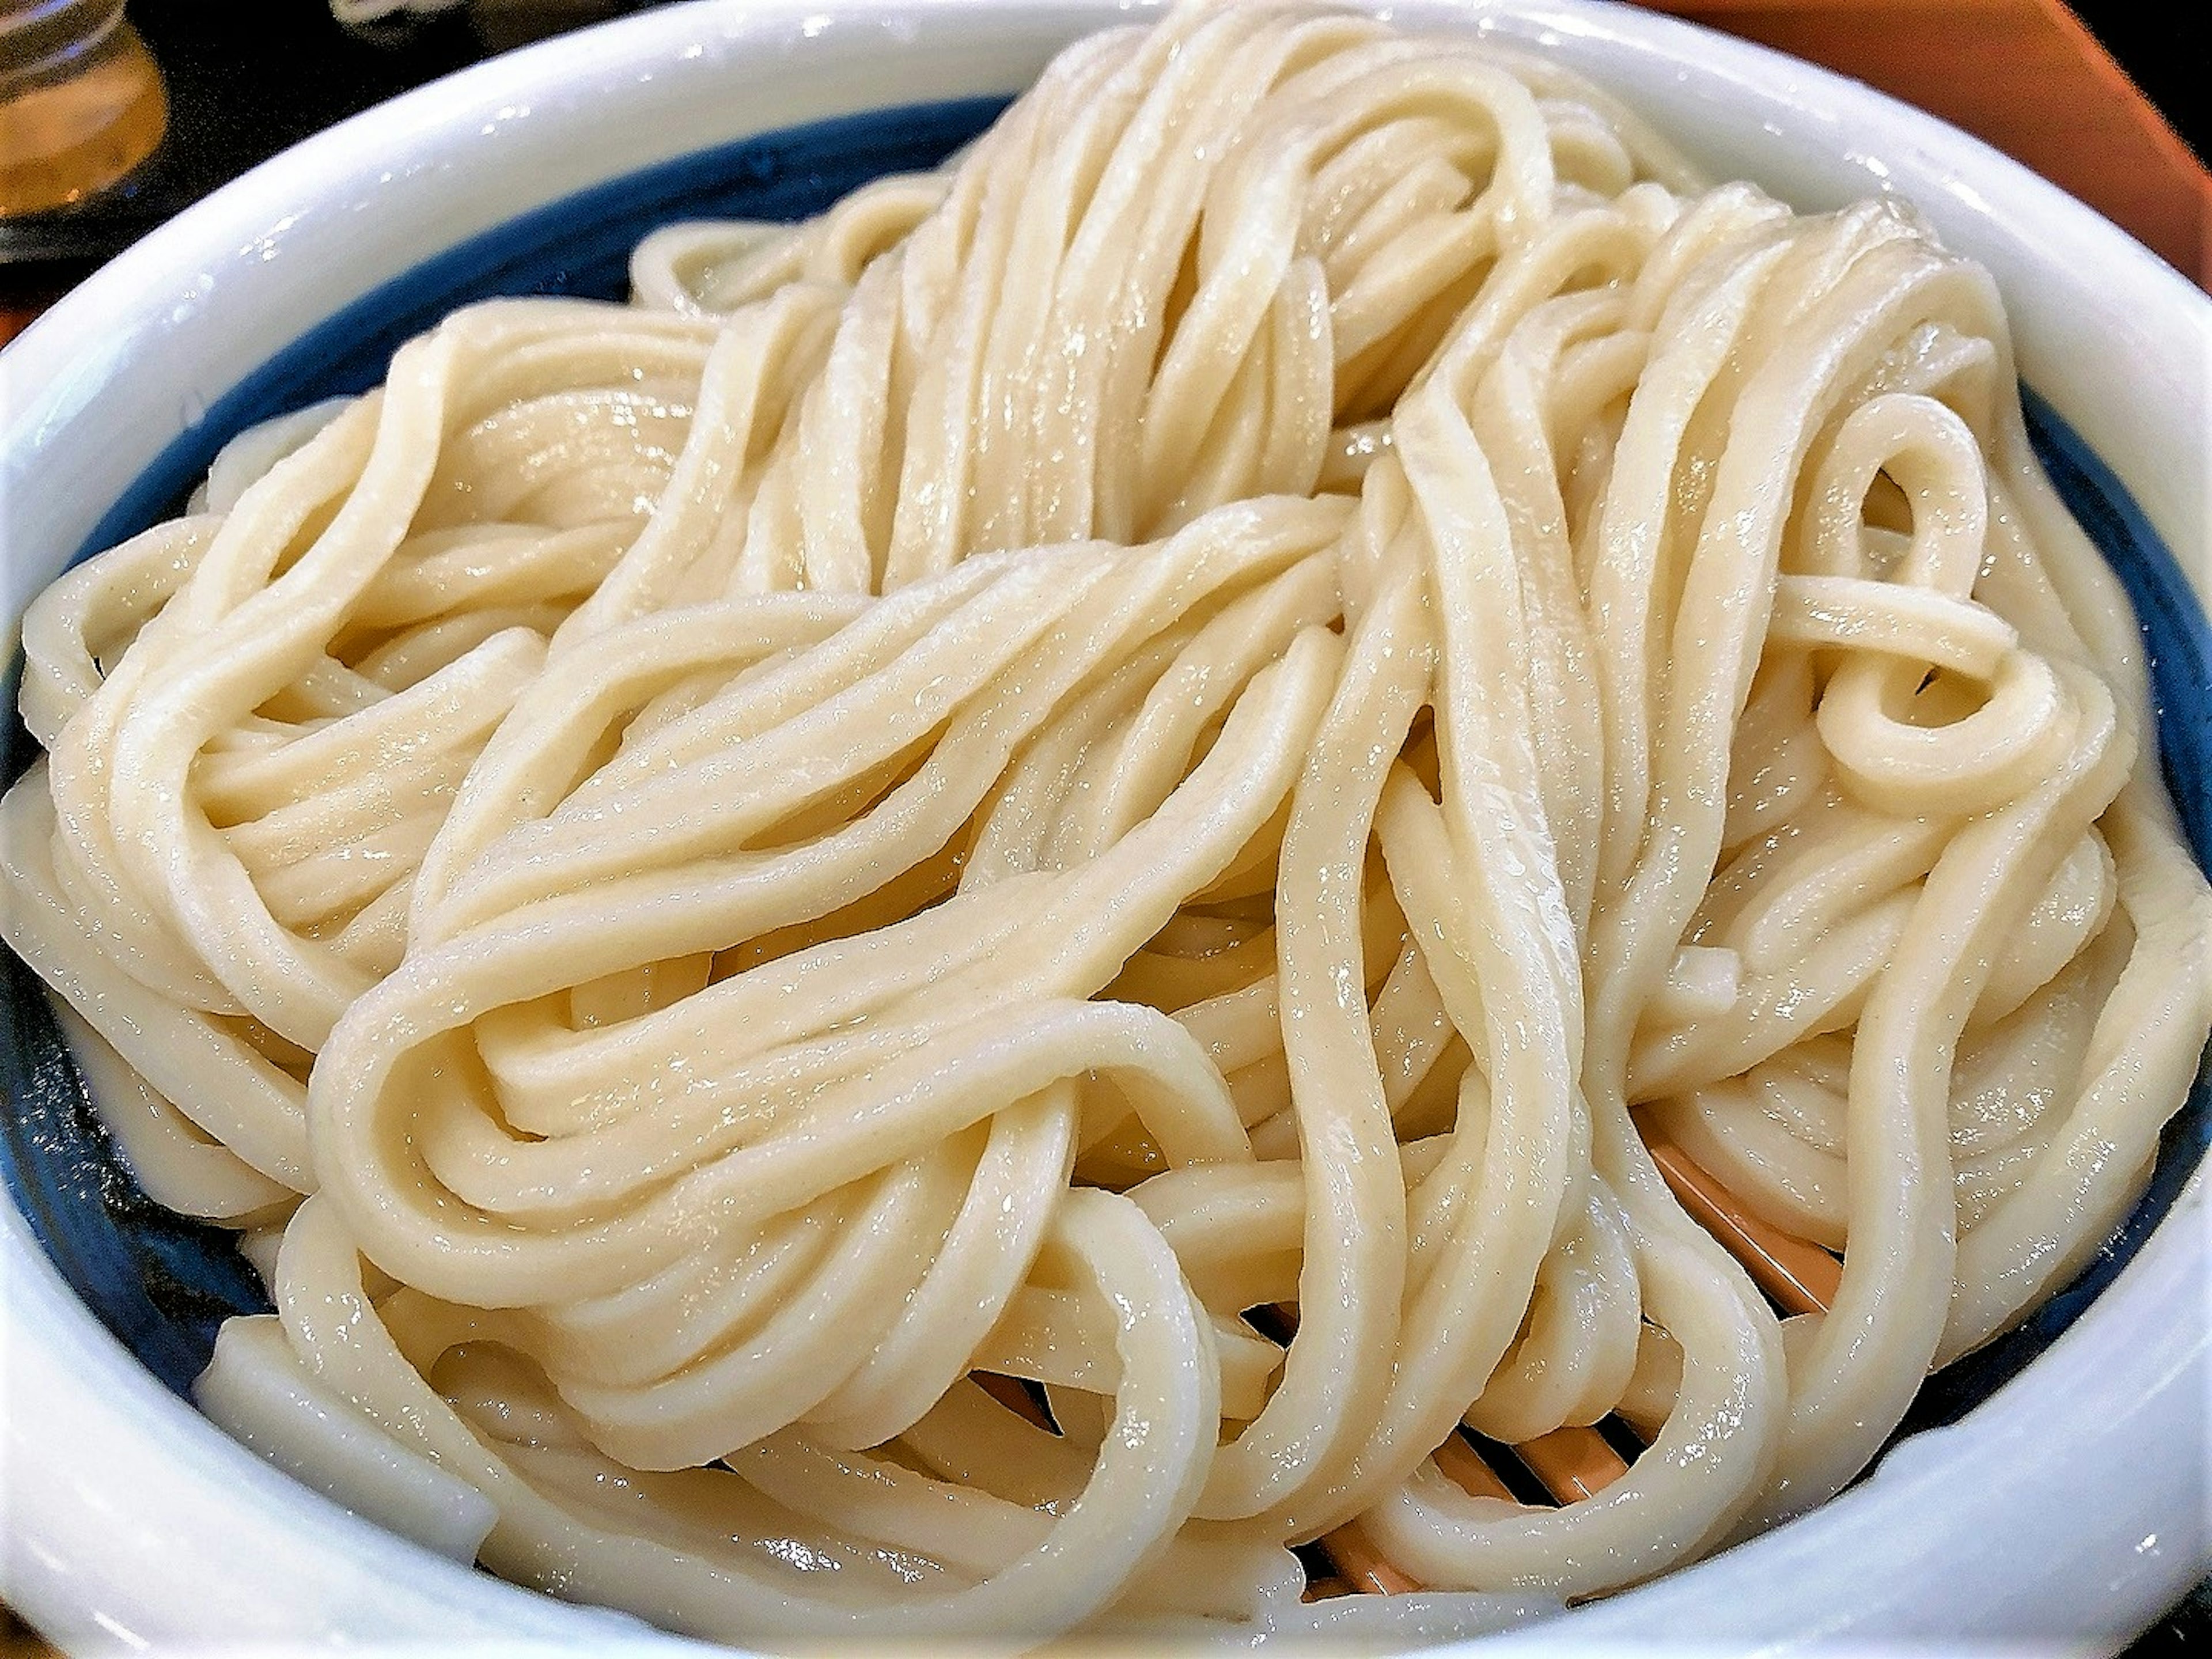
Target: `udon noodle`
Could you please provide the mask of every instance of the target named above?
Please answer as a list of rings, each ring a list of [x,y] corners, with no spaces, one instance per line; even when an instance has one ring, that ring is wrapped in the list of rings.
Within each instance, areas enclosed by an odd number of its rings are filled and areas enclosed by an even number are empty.
[[[216,1419],[374,1517],[518,1580],[744,1644],[1469,1632],[1641,1580],[1827,1498],[1869,1462],[1929,1372],[2005,1328],[2076,1271],[2128,1211],[2212,1023],[2206,892],[2158,784],[2140,648],[2121,592],[2030,458],[1993,285],[1892,203],[1802,217],[1746,185],[1711,186],[1600,90],[1516,50],[1308,7],[1246,4],[1085,39],[946,169],[870,185],[808,224],[675,226],[638,250],[633,306],[534,299],[471,305],[396,354],[383,387],[238,439],[189,512],[64,574],[26,616],[23,717],[47,752],[5,799],[5,935],[54,989],[123,1155],[162,1204],[239,1229],[276,1309],[226,1327],[199,1395]],[[1842,1254],[1832,1307],[1784,1321],[1668,1190],[1646,1138],[1676,1146],[1769,1225]],[[1468,1492],[1435,1456],[1466,1429],[1507,1444],[1601,1419],[1633,1428],[1641,1455],[1599,1494],[1555,1506]],[[1308,1601],[1297,1547],[1352,1523],[1419,1593]]]

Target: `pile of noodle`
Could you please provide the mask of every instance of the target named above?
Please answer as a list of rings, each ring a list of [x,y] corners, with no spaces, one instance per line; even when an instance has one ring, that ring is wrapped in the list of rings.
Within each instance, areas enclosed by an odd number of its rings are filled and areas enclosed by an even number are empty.
[[[2212,1024],[2207,894],[2159,787],[2140,649],[2122,594],[2030,459],[1992,284],[1890,204],[1802,217],[1746,185],[1708,186],[1607,96],[1533,57],[1310,7],[1251,3],[1083,40],[947,170],[872,185],[808,224],[677,227],[639,250],[635,307],[544,300],[474,305],[398,351],[380,390],[239,440],[191,511],[66,574],[26,616],[23,716],[47,751],[0,807],[6,939],[53,988],[119,1148],[159,1201],[240,1230],[276,1310],[227,1326],[200,1395],[216,1419],[372,1516],[517,1580],[739,1643],[1468,1632],[1640,1580],[1827,1498],[1877,1452],[1928,1372],[2000,1332],[2075,1272],[2129,1210]],[[1784,1322],[1662,1184],[1644,1137],[1663,1134],[1770,1225],[1842,1253],[1832,1308]],[[1644,1445],[1614,1485],[1560,1507],[1469,1495],[1431,1455],[1464,1426],[1507,1443],[1611,1417]],[[1421,1593],[1305,1603],[1298,1546],[1352,1521]]]

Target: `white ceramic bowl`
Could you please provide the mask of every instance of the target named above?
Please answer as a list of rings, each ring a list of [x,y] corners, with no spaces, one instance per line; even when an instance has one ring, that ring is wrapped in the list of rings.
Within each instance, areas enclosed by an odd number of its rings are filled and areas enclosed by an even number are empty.
[[[1060,43],[1133,10],[1103,1],[758,0],[664,9],[502,58],[368,112],[267,164],[148,239],[87,283],[0,357],[0,508],[5,509],[5,614],[11,619],[165,453],[173,464],[240,409],[224,394],[343,307],[397,280],[434,296],[448,265],[423,263],[519,215],[680,155],[835,113],[1018,89]],[[1502,1651],[1584,1652],[1657,1640],[1694,1650],[1870,1650],[1978,1639],[2107,1646],[2148,1620],[2212,1563],[2207,1420],[2212,1411],[2212,1249],[2202,1170],[2123,1273],[2045,1352],[1960,1423],[1902,1442],[1873,1477],[1819,1512],[1690,1570],[1496,1643]],[[6,1532],[0,1592],[66,1647],[475,1650],[687,1647],[630,1620],[561,1604],[452,1565],[344,1512],[229,1442],[151,1376],[70,1291],[14,1206],[0,1206],[0,1493]],[[1632,100],[1715,173],[1752,179],[1807,209],[1891,190],[1917,202],[1948,242],[1991,268],[2011,309],[2024,378],[2113,470],[2202,594],[2212,585],[2212,303],[2113,226],[1974,140],[1834,75],[1647,13],[1578,0],[1401,5],[1401,15],[1540,44]]]

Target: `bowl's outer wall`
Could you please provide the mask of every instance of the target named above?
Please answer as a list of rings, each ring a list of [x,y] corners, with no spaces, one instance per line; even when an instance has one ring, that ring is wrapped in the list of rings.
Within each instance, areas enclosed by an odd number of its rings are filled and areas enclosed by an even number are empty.
[[[1097,7],[1001,8],[979,45],[975,19],[844,8],[811,32],[789,13],[690,9],[630,31],[628,53],[582,37],[481,70],[457,112],[418,96],[363,118],[392,164],[365,172],[331,137],[284,157],[109,270],[1,362],[9,617],[70,551],[104,546],[168,507],[227,434],[254,419],[333,391],[373,384],[392,346],[460,300],[506,291],[614,294],[623,254],[641,229],[675,216],[749,211],[776,217],[812,210],[862,176],[928,162],[984,121],[1065,35],[1109,15]],[[591,1618],[434,1563],[273,1477],[172,1399],[151,1389],[27,1252],[35,1249],[9,1216],[9,1317],[38,1318],[46,1346],[13,1345],[3,1496],[69,1489],[70,1500],[9,1534],[7,1582],[60,1635],[94,1629],[226,1640],[316,1629],[457,1638],[495,1629],[605,1643],[605,1616]],[[2162,311],[2159,273],[2122,265],[2141,295],[2113,320],[2048,295],[2035,249],[2043,243],[2096,245],[2102,228],[2064,214],[1986,234],[1984,179],[1960,183],[1973,142],[1908,123],[1904,139],[1850,115],[1830,76],[1738,47],[1712,58],[1703,77],[1654,73],[1647,29],[1593,7],[1548,6],[1495,25],[1579,56],[1637,99],[1715,171],[1745,172],[1809,207],[1864,194],[1870,182],[1905,188],[1926,204],[1915,166],[1945,169],[1932,216],[1998,271],[2023,343],[2021,361],[2067,417],[2118,447],[2103,449],[2142,501],[2140,514],[2097,457],[2048,407],[2033,407],[2039,447],[2078,512],[2099,529],[2141,611],[2163,620],[2157,661],[2174,781],[2202,857],[2207,842],[2203,627],[2170,562],[2161,562],[2154,523],[2203,583],[2203,303]],[[11,1180],[20,1205],[71,1280],[173,1389],[196,1370],[216,1318],[256,1297],[226,1250],[136,1199],[111,1166],[77,1155],[97,1132],[12,961]],[[2048,1342],[2174,1200],[2203,1144],[2205,1088],[2169,1134],[2158,1184],[2123,1249],[2108,1254],[2034,1326],[1953,1371],[1916,1405],[1915,1423],[1948,1422]],[[101,1559],[177,1556],[178,1521],[161,1504],[118,1508],[118,1480],[151,1483],[203,1522],[248,1533],[276,1519],[264,1577],[285,1589],[179,1580],[164,1595],[161,1565],[133,1590],[98,1583]],[[1832,1528],[1827,1516],[1528,1639],[1595,1635],[1640,1603],[1725,1602],[1729,1565],[1777,1543]],[[2171,1532],[2131,1547],[2100,1585],[2118,1629],[2202,1542]],[[732,133],[909,99],[919,88],[951,100],[889,118],[832,123],[729,149]],[[2086,341],[2152,363],[2116,412],[2078,354]],[[98,1373],[117,1391],[62,1435],[51,1394],[70,1375]],[[300,1541],[281,1525],[285,1511],[319,1510],[324,1587],[301,1605]],[[1838,1526],[1850,1507],[1939,1462],[1937,1435],[1833,1509]],[[705,103],[708,76],[769,83],[733,101]],[[1777,87],[1798,101],[1799,125],[1768,131]],[[40,1431],[20,1434],[18,1401],[36,1401]],[[2203,1344],[2177,1350],[2185,1393]],[[2187,1224],[2202,1231],[2202,1194],[2157,1243]],[[1909,1596],[1887,1596],[1899,1632],[1911,1627]],[[1710,1613],[1660,1627],[1718,1633]],[[396,1593],[392,1555],[423,1583]],[[240,1528],[230,1494],[264,1509]],[[2162,1264],[2185,1291],[2191,1261]]]

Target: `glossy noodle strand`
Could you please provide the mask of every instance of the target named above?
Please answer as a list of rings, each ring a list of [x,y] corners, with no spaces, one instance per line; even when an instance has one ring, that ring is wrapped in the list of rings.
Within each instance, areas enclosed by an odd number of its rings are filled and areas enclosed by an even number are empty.
[[[6,938],[70,1008],[68,1032],[126,1160],[160,1202],[239,1230],[276,1310],[226,1327],[200,1394],[216,1420],[386,1524],[523,1582],[736,1644],[1290,1637],[1413,1642],[1499,1626],[1644,1579],[1829,1498],[1875,1455],[1923,1379],[2061,1285],[2126,1214],[2212,1025],[2212,905],[2159,785],[2140,647],[2120,592],[2029,457],[1993,285],[1893,203],[1804,217],[1742,185],[1711,186],[1596,88],[1516,50],[1328,9],[1206,5],[1081,41],[943,172],[878,181],[807,223],[672,226],[637,250],[634,305],[523,299],[471,306],[396,354],[384,386],[241,436],[187,513],[64,574],[26,615],[23,717],[46,751],[0,805]],[[1670,1191],[1651,1146],[1694,1163],[1762,1225],[1842,1258],[1826,1309],[1783,1316]],[[1524,1503],[1473,1465],[1473,1448],[1595,1425],[1641,1453],[1572,1502]],[[1353,1524],[1407,1593],[1311,1601],[1297,1547]]]

